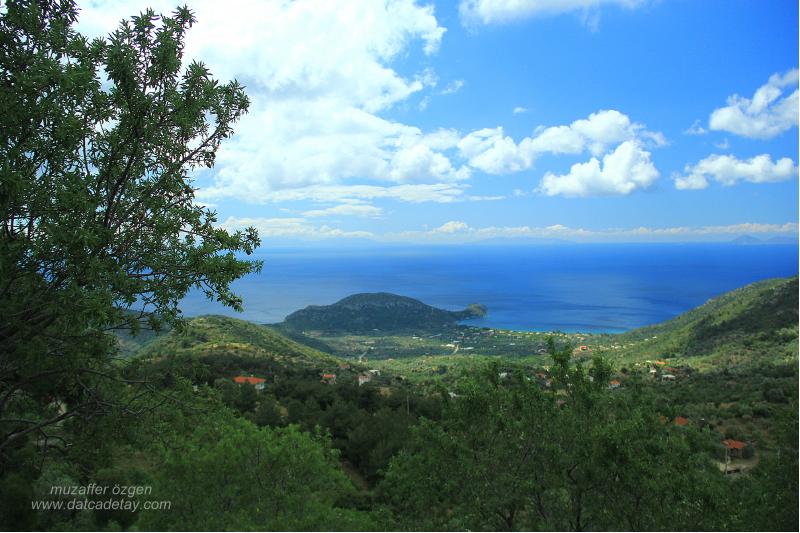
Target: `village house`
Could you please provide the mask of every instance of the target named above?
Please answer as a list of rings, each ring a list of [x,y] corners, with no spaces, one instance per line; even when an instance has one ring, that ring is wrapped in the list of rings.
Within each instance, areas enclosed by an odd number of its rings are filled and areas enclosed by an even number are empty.
[[[324,373],[321,380],[323,383],[330,384],[335,384],[336,382],[336,375],[331,373]]]
[[[237,376],[233,378],[234,383],[241,385],[247,383],[254,386],[255,390],[261,391],[265,389],[266,385],[266,379],[250,376]]]
[[[615,379],[610,381],[609,386],[610,389],[616,389],[620,387],[622,385],[621,384],[620,380]]]
[[[369,374],[362,374],[358,376],[358,385],[361,386],[365,384],[370,382],[372,380],[372,376]]]
[[[747,445],[745,442],[737,440],[731,439],[726,439],[721,442],[726,447],[728,456],[732,458],[743,458],[743,452]]]

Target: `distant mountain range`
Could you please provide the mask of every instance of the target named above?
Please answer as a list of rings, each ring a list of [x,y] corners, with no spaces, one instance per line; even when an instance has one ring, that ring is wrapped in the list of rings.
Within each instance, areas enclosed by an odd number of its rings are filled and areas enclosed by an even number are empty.
[[[798,238],[790,236],[776,236],[766,239],[762,239],[749,235],[741,235],[730,242],[734,244],[747,245],[770,244],[798,244]]]
[[[310,330],[333,332],[369,332],[373,331],[434,330],[456,325],[459,321],[484,316],[487,311],[483,305],[473,304],[461,311],[449,311],[433,307],[413,298],[387,293],[362,293],[349,296],[331,305],[323,306],[312,305],[291,314],[279,326],[297,331]]]

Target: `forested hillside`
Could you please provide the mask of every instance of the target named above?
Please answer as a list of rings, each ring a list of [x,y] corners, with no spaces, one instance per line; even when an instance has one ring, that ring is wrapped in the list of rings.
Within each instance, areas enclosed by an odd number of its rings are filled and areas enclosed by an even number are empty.
[[[217,354],[223,354],[239,357],[263,358],[273,360],[280,364],[301,367],[321,368],[342,363],[339,359],[294,341],[273,329],[230,317],[208,315],[187,320],[180,330],[173,330],[146,343],[138,350],[137,356],[145,358],[157,358],[167,356],[177,356],[200,357]]]
[[[784,279],[765,280],[730,292],[713,299],[701,306],[664,323],[635,330],[619,336],[617,343],[637,342],[636,351],[640,356],[669,356],[695,359],[699,362],[706,361],[712,364],[733,364],[775,361],[788,361],[797,357],[798,319],[798,277]]]

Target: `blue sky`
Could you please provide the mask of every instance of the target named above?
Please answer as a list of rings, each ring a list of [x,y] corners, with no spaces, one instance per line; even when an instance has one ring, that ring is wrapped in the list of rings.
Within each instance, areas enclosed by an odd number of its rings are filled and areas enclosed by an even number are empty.
[[[765,237],[797,235],[798,205],[798,9],[795,1],[693,0],[479,0],[426,3],[403,1],[268,1],[191,2],[199,21],[188,37],[187,56],[205,61],[219,79],[237,78],[247,86],[252,103],[250,114],[238,125],[237,135],[222,147],[215,169],[195,174],[199,199],[216,210],[224,227],[257,226],[265,243],[348,242],[358,238],[384,242],[467,242],[481,240],[558,238],[579,241],[670,241],[729,240],[743,234]],[[149,6],[169,12],[171,2],[83,1],[80,29],[91,34],[105,34],[121,19]]]

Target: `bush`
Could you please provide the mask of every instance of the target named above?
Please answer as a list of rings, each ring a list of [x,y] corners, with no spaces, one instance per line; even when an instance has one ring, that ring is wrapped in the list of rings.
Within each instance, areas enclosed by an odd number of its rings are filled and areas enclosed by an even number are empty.
[[[787,399],[783,389],[774,386],[770,386],[762,391],[763,398],[767,401],[771,403],[787,403]]]

